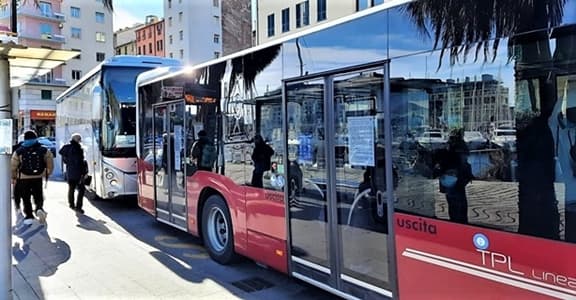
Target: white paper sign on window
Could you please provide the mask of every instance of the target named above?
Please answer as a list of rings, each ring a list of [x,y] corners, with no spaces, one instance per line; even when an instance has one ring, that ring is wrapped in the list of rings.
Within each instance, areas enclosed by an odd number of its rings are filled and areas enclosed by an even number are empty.
[[[349,161],[350,165],[359,166],[375,166],[375,156],[374,149],[375,145],[374,141],[375,129],[375,116],[364,116],[362,117],[351,117],[347,118],[348,134],[348,141]]]
[[[0,121],[0,154],[8,154],[8,155],[12,153],[12,119],[3,119],[1,120]]]
[[[174,154],[175,170],[177,171],[181,171],[181,154],[183,150],[182,148],[183,127],[180,125],[174,125]]]

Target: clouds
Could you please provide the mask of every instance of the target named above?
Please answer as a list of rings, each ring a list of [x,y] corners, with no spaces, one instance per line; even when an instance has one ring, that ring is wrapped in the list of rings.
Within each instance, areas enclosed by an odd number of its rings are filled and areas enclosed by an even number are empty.
[[[120,1],[115,1],[114,6],[113,27],[115,31],[121,28],[130,27],[137,23],[144,23],[147,15],[155,15],[159,17],[163,17],[163,0],[124,0]]]

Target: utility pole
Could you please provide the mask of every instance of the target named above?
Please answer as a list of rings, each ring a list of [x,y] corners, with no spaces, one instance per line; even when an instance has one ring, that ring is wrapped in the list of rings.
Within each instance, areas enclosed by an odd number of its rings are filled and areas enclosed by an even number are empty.
[[[0,264],[4,266],[0,270],[0,298],[5,299],[12,299],[12,280],[11,276],[12,268],[11,245],[12,245],[11,226],[11,197],[12,193],[6,191],[11,191],[10,165],[12,138],[12,128],[10,78],[10,72],[8,56],[4,53],[0,53],[0,189],[6,192],[0,193]]]

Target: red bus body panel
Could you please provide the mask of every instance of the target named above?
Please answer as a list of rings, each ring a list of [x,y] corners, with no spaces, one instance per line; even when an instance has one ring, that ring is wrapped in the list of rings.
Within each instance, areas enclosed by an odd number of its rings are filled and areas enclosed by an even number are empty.
[[[400,299],[540,299],[576,299],[576,246],[561,242],[447,222],[434,219],[395,213],[394,220],[395,225],[399,291]]]
[[[211,189],[222,195],[228,206],[233,226],[235,252],[282,272],[287,272],[288,268],[286,233],[287,235],[285,212],[284,193],[239,185],[227,177],[216,173],[203,171],[196,171],[193,176],[187,177],[187,210],[188,232],[196,236],[200,235],[199,219],[202,213],[199,209],[199,199],[204,190]],[[138,160],[139,169],[138,174],[138,204],[146,211],[155,216],[156,207],[154,198],[153,165],[147,163],[142,160]]]
[[[138,169],[138,176],[137,174],[138,182],[138,205],[147,212],[152,215],[156,216],[156,207],[154,199],[154,168],[153,164],[148,163],[141,159],[137,159]]]

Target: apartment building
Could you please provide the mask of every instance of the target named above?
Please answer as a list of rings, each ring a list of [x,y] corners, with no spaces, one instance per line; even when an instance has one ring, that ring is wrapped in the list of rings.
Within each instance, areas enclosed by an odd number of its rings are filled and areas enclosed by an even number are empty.
[[[336,1],[320,0],[286,0],[282,1],[272,0],[256,0],[255,14],[256,18],[255,44],[262,44],[286,35],[294,33],[311,27],[326,22],[343,17],[382,3],[386,0],[340,0]]]
[[[113,43],[115,51],[115,54],[120,55],[136,55],[138,54],[137,50],[136,31],[145,25],[138,23],[133,26],[120,29],[114,32],[114,36]]]
[[[157,16],[146,16],[146,23],[142,26],[135,30],[137,54],[142,55],[165,57],[164,45],[165,37],[164,30],[165,22],[163,19],[159,20]]]
[[[165,36],[165,49],[166,57],[180,59],[186,64],[195,64],[219,57],[251,46],[251,0],[197,0],[193,1],[175,0],[164,0]]]
[[[81,56],[68,62],[64,68],[64,78],[68,86],[73,84],[94,67],[106,59],[114,55],[113,38],[113,19],[112,12],[108,11],[103,5],[102,0],[67,0],[62,2],[62,11],[67,17],[67,21],[63,26],[63,33],[66,37],[67,41],[65,45],[66,49],[81,51]]]
[[[36,130],[40,136],[54,136],[56,97],[102,60],[113,54],[112,39],[112,17],[110,12],[105,9],[101,0],[45,0],[39,1],[37,7],[32,0],[21,4],[17,11],[17,28],[19,44],[31,47],[73,50],[80,51],[81,55],[45,75],[37,77],[25,84],[12,90],[12,96],[19,107],[13,108],[14,118],[18,120],[18,127],[20,131],[30,128]],[[0,24],[10,26],[10,6],[6,5],[0,9]]]

